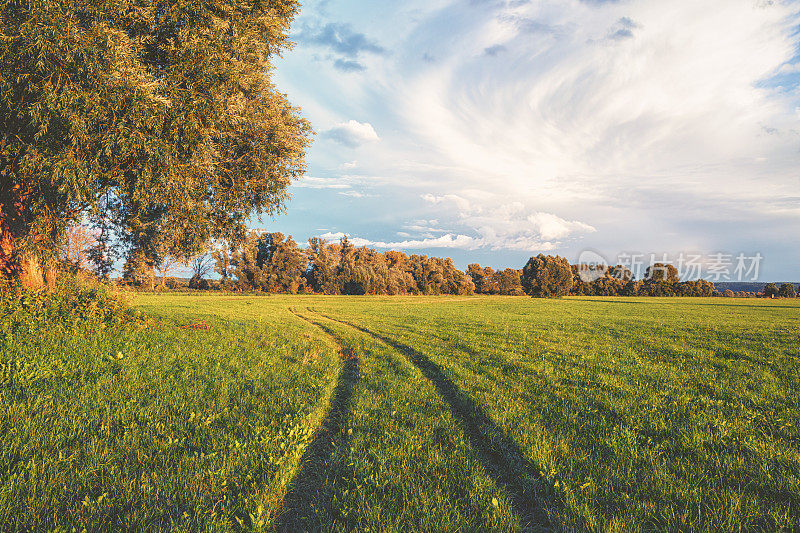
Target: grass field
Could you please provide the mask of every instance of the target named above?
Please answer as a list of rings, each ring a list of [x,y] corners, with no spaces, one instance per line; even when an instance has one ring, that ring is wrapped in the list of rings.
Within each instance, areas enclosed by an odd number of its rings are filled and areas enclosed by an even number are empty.
[[[800,300],[566,298],[558,301],[508,297],[386,297],[230,296],[204,295],[140,295],[136,305],[152,318],[147,325],[69,334],[51,331],[3,341],[0,392],[0,528],[7,530],[162,530],[567,531],[800,531]],[[178,328],[200,321],[212,326],[207,330]]]

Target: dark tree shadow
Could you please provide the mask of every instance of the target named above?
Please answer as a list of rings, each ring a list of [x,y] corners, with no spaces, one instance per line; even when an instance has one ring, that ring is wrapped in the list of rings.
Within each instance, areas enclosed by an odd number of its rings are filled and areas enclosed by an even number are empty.
[[[283,532],[316,531],[323,529],[323,522],[327,516],[336,488],[336,483],[341,481],[343,469],[349,455],[349,443],[348,428],[354,387],[359,378],[359,362],[355,352],[340,345],[333,331],[325,325],[317,323],[292,311],[298,317],[321,329],[332,338],[339,346],[340,355],[343,360],[343,367],[333,394],[328,412],[300,461],[300,468],[288,488],[282,504],[282,508],[273,525],[274,530]]]
[[[555,524],[550,523],[545,507],[553,507],[546,495],[551,491],[541,478],[539,471],[524,455],[518,446],[486,414],[475,402],[461,392],[453,382],[442,372],[441,368],[422,353],[393,339],[381,335],[351,323],[321,315],[328,319],[344,324],[383,342],[397,350],[409,359],[434,386],[441,397],[445,400],[480,459],[484,468],[498,486],[504,489],[510,496],[513,511],[523,531],[550,531]]]

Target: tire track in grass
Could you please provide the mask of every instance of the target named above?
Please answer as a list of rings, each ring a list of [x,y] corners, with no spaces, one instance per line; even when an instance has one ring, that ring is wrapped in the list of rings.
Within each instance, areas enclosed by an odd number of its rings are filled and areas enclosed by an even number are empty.
[[[445,375],[440,367],[419,351],[397,341],[354,324],[307,309],[311,312],[359,331],[389,346],[402,354],[432,383],[439,394],[445,401],[462,428],[472,447],[477,453],[484,468],[498,486],[505,490],[510,496],[513,511],[523,531],[550,531],[558,528],[551,524],[545,507],[550,507],[545,496],[546,486],[542,480],[538,469],[526,458],[521,450],[505,432],[471,399],[462,393],[454,383]]]
[[[319,531],[323,526],[321,521],[325,518],[334,494],[334,485],[340,477],[342,468],[349,454],[349,436],[346,429],[349,424],[353,390],[360,376],[359,361],[354,351],[342,345],[332,330],[298,313],[290,308],[289,311],[299,318],[320,329],[336,343],[343,365],[333,394],[328,412],[317,430],[313,439],[301,458],[299,470],[290,483],[282,503],[282,508],[273,525],[273,530],[290,532],[301,531]]]

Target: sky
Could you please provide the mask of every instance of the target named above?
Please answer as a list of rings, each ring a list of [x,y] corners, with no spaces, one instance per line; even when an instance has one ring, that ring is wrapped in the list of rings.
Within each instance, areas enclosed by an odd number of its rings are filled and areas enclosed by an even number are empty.
[[[735,0],[306,0],[291,30],[295,47],[275,61],[274,81],[312,124],[317,134],[307,156],[308,174],[291,186],[285,214],[252,225],[293,235],[300,244],[317,235],[333,240],[345,234],[358,245],[451,257],[461,269],[473,262],[498,268],[521,268],[530,256],[541,253],[565,256],[572,262],[601,257],[611,263],[694,260],[696,277],[733,276],[739,258],[752,259],[746,279],[800,281],[800,1]]]

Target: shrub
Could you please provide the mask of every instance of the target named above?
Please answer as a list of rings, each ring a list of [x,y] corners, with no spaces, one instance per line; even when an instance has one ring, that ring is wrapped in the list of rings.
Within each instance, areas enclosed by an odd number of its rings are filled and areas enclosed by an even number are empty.
[[[60,332],[98,328],[121,324],[135,320],[138,315],[121,294],[112,290],[98,281],[82,280],[70,275],[61,277],[54,288],[33,291],[25,290],[17,284],[7,284],[0,287],[0,339],[10,340],[14,336],[50,332]]]

